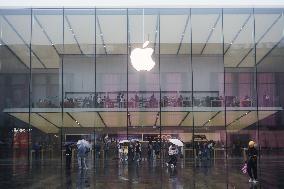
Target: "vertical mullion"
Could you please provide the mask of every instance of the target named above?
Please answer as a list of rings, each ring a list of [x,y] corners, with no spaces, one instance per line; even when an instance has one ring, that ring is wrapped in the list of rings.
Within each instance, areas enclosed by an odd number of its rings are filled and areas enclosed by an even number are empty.
[[[62,147],[63,137],[63,133],[62,131],[64,123],[63,120],[64,120],[63,116],[65,115],[63,113],[64,109],[64,96],[63,98],[64,90],[64,83],[63,79],[64,79],[63,75],[64,71],[64,58],[65,50],[64,31],[65,23],[64,19],[65,15],[65,8],[63,8],[62,11],[62,43],[62,49],[63,53],[61,59],[61,122],[60,135],[61,145],[60,149],[61,165],[62,166],[63,159],[62,152],[63,148]]]
[[[28,163],[30,163],[30,160],[33,158],[31,157],[30,156],[30,143],[31,137],[30,139],[31,131],[31,112],[31,103],[32,85],[32,52],[31,54],[32,48],[32,39],[33,21],[33,8],[31,8],[30,11],[30,36],[29,53],[29,65],[30,63],[29,70],[29,88],[28,101],[29,105],[28,122]]]
[[[129,43],[129,18],[128,7],[126,10],[127,19],[126,17],[127,23],[127,29],[126,27],[127,31],[126,33],[127,37],[126,41],[127,55],[126,61],[127,65],[126,68],[127,74],[126,72],[127,80],[127,85],[126,100],[127,98],[126,102],[127,104],[126,108],[127,108],[126,121],[127,125],[126,123],[127,129],[126,127],[127,141],[129,138],[129,127],[128,129],[129,125],[129,118],[130,120],[128,105],[128,96],[129,90],[128,92],[129,88],[128,90],[129,81],[128,83],[129,77],[128,79],[129,75],[128,71],[129,63],[129,47],[128,49]]]
[[[194,118],[193,105],[194,107],[193,97],[194,99],[193,91],[194,89],[193,88],[194,84],[193,79],[194,79],[193,72],[193,59],[192,55],[193,51],[192,49],[193,47],[192,42],[193,44],[192,39],[192,10],[190,7],[190,43],[191,41],[190,46],[190,61],[191,77],[191,107],[193,120],[191,121],[193,121],[192,126],[192,137],[193,147],[192,145],[194,160],[195,158],[195,152],[194,154],[195,148],[194,135],[195,135]]]
[[[226,176],[226,183],[228,189],[229,178],[228,171],[228,153],[227,130],[227,115],[226,98],[226,84],[225,86],[226,76],[225,59],[224,54],[225,56],[225,50],[224,33],[224,10],[223,7],[221,12],[222,16],[221,30],[222,40],[222,54],[223,72],[223,84],[224,102],[224,121],[225,139],[225,158]]]
[[[160,156],[161,162],[163,162],[164,156],[163,158],[164,153],[162,153],[162,136],[161,138],[162,132],[162,114],[161,101],[162,103],[161,98],[162,98],[161,89],[161,66],[160,61],[161,63],[160,58],[160,44],[161,46],[160,39],[160,32],[161,34],[160,28],[161,30],[160,25],[160,9],[158,12],[158,25],[159,35],[158,40],[159,38],[159,43],[158,48],[159,46],[158,55],[158,62],[159,68],[158,66],[159,70],[158,69],[159,77],[159,101],[160,99],[159,108],[159,117],[160,115],[159,122],[159,133],[160,137],[159,141],[160,149]]]
[[[97,10],[95,6],[94,11],[95,20],[94,22],[95,26],[94,30],[95,29],[94,33],[95,37],[94,46],[95,46],[94,51],[94,70],[95,74],[94,81],[94,92],[95,98],[94,96],[95,102],[93,102],[93,105],[96,105],[96,99],[97,101],[96,97],[97,93],[96,91],[97,85],[97,78],[96,63],[97,63],[96,60],[97,56],[96,58],[96,51],[97,43],[96,39],[97,33],[96,35],[97,26],[96,28],[97,20]],[[94,138],[94,143],[96,146],[96,130],[95,123],[96,125],[96,120],[94,120],[94,126],[93,130]],[[96,153],[94,149],[94,166],[95,164],[95,160],[96,156],[95,152]],[[96,108],[95,106],[94,108]]]
[[[256,53],[256,44],[255,31],[256,27],[255,20],[255,8],[253,8],[253,37],[254,55],[253,59],[254,61],[254,80],[255,90],[254,90],[256,102],[256,113],[257,119],[256,123],[257,131],[257,137],[256,141],[258,144],[258,156],[259,162],[258,166],[259,174],[261,173],[260,166],[260,157],[261,159],[260,152],[260,147],[259,140],[260,142],[259,135],[259,116],[258,99],[258,79],[257,70]]]

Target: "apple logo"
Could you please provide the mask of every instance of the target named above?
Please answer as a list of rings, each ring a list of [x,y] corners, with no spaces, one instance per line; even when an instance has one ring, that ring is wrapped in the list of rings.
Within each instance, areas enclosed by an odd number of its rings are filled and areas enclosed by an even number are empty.
[[[151,59],[153,58],[151,57],[154,51],[152,48],[144,48],[148,46],[149,42],[150,41],[146,41],[143,45],[143,48],[136,48],[132,51],[130,56],[131,60],[132,66],[138,71],[144,70],[149,71],[155,66],[155,62]]]

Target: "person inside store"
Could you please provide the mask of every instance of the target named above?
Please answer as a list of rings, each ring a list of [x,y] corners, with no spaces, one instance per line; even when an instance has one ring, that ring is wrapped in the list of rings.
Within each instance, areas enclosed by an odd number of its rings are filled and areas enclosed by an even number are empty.
[[[35,153],[35,160],[39,160],[40,159],[41,145],[40,146],[39,142],[35,142],[33,146],[33,149]]]
[[[152,160],[153,158],[152,159],[153,155],[153,144],[151,140],[150,140],[148,144],[147,153],[148,151],[148,161]]]
[[[156,157],[154,159],[160,158],[160,149],[161,149],[159,141],[156,139],[154,144],[153,147],[155,155],[154,157]]]
[[[95,145],[95,158],[98,159],[100,158],[101,145],[99,140],[98,140]]]
[[[141,160],[142,155],[141,157],[142,154],[141,145],[139,141],[136,141],[135,148],[135,153],[134,157],[135,155],[134,159],[135,161],[140,162]]]
[[[258,153],[256,148],[255,145],[256,145],[254,141],[250,141],[248,144],[248,148],[245,154],[245,162],[247,165],[247,172],[250,178],[249,177],[249,182],[253,183],[257,183],[258,182],[257,177],[257,157]]]
[[[71,168],[72,157],[72,153],[73,145],[72,143],[65,145],[65,150],[66,164],[66,168],[69,169]]]
[[[106,135],[104,139],[104,160],[107,160],[108,156],[109,149],[110,143],[110,141],[108,135]]]

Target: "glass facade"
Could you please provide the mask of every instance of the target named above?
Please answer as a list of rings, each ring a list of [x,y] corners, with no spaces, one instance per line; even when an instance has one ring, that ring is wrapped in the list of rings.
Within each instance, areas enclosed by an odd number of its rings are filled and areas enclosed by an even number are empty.
[[[83,138],[89,140],[93,146],[100,145],[103,152],[106,137],[110,141],[108,156],[115,157],[117,141],[125,139],[139,139],[142,143],[142,156],[146,156],[147,141],[155,141],[161,149],[161,159],[166,157],[166,141],[170,138],[178,138],[185,143],[182,153],[184,158],[193,159],[200,156],[200,149],[208,142],[214,142],[214,149],[211,154],[215,159],[240,158],[250,139],[257,142],[261,157],[280,157],[284,151],[284,113],[284,22],[283,9],[131,9],[38,9],[0,9],[0,159],[10,158],[31,160],[35,158],[50,159],[62,159],[65,144]],[[132,65],[130,55],[134,48],[142,48],[143,42],[150,41],[148,47],[153,49],[152,59],[156,63],[151,71],[137,71]],[[101,158],[107,158],[105,153]]]

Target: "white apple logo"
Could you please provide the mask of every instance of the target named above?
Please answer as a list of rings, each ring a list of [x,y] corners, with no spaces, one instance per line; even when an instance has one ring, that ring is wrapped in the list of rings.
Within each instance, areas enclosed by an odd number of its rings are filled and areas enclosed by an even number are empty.
[[[143,45],[143,48],[136,48],[132,51],[130,56],[131,60],[132,66],[138,71],[144,70],[149,71],[155,66],[155,62],[153,61],[151,55],[152,57],[153,52],[154,52],[152,48],[144,48],[148,46],[149,42],[150,41],[146,41]]]

